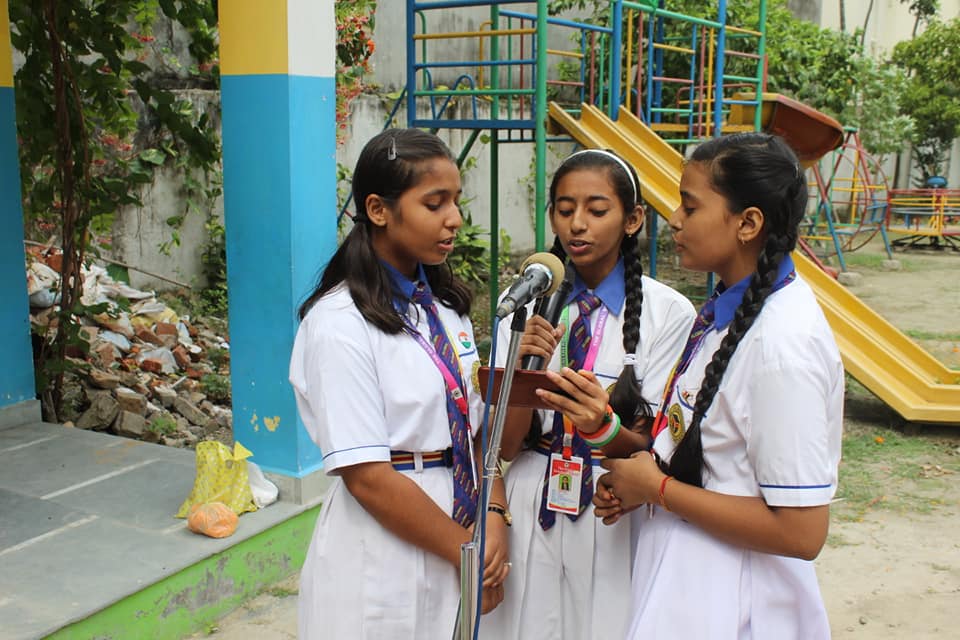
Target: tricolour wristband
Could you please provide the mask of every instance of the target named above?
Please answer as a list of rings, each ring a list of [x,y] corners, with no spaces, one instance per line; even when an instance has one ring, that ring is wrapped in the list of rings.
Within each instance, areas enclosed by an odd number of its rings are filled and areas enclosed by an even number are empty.
[[[613,417],[600,430],[587,434],[578,430],[579,434],[588,445],[595,448],[600,448],[612,442],[619,432],[621,427],[621,421],[618,415],[610,409],[609,414]]]

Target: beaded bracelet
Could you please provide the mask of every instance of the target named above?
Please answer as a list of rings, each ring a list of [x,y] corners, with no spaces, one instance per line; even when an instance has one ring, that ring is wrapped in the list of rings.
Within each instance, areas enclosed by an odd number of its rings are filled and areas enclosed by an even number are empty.
[[[585,442],[592,447],[599,448],[609,444],[616,436],[619,432],[621,427],[621,420],[608,404],[601,428],[594,432],[590,433],[584,433],[578,429],[578,431]]]

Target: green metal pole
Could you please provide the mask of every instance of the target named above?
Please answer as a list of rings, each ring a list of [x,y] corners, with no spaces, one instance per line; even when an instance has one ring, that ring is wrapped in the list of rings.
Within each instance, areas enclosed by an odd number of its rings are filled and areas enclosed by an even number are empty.
[[[498,182],[499,170],[499,130],[491,130],[490,167],[490,221],[489,225],[490,233],[490,276],[488,284],[490,296],[489,307],[490,319],[494,319],[499,293],[499,186]],[[491,36],[491,61],[499,61],[499,36]],[[491,5],[491,12],[492,30],[496,31],[499,24],[499,5]],[[498,89],[500,70],[498,66],[491,66],[491,89]],[[499,115],[499,105],[500,97],[494,93],[491,105],[491,119],[497,119]],[[508,97],[508,118],[510,105]]]
[[[758,53],[759,57],[758,61],[757,80],[757,104],[755,108],[755,130],[760,132],[762,124],[762,114],[764,82],[765,62],[766,36],[767,6],[766,0],[760,0],[760,10],[758,30],[760,34],[758,46]]]
[[[546,132],[547,94],[546,90],[547,72],[547,0],[538,0],[536,35],[537,50],[536,63],[535,145],[536,177],[535,213],[536,229],[536,251],[543,251],[545,247],[546,163]]]
[[[462,167],[468,156],[476,140],[479,136],[480,130],[477,129],[472,131],[461,151],[456,161],[458,168]]]

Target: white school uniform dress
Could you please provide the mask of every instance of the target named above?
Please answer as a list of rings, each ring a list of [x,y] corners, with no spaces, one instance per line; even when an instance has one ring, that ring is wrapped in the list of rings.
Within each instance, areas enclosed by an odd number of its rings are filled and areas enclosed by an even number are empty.
[[[523,450],[510,465],[505,476],[507,499],[514,519],[510,532],[510,556],[513,566],[504,586],[504,600],[497,609],[481,618],[480,637],[489,640],[578,640],[622,638],[627,621],[630,589],[631,527],[627,518],[612,526],[604,525],[589,505],[574,522],[558,512],[554,526],[544,532],[538,520],[544,479],[549,457],[534,450]],[[642,379],[643,395],[654,415],[658,409],[667,375],[681,352],[696,312],[690,302],[682,295],[663,284],[644,276],[642,282],[643,295],[636,369]],[[593,370],[604,387],[615,383],[623,367],[622,325],[625,302],[623,262],[593,291],[610,310]],[[504,365],[509,340],[511,316],[499,323],[497,365]],[[552,432],[553,412],[541,412],[544,435]],[[561,367],[559,345],[548,368],[557,372]],[[572,326],[579,313],[575,303],[569,305],[569,322]],[[570,301],[587,288],[577,279]],[[591,314],[591,335],[595,335],[598,310]],[[595,461],[592,471],[594,480],[605,471]]]
[[[762,497],[770,506],[802,507],[828,504],[835,493],[841,446],[844,374],[840,356],[831,331],[807,283],[798,278],[771,294],[733,355],[712,405],[701,422],[705,489],[726,494]],[[639,520],[634,564],[632,618],[627,639],[694,638],[701,640],[816,640],[830,638],[830,630],[812,562],[744,549],[720,540],[657,506],[652,518]],[[717,300],[715,324],[679,379],[667,406],[680,405],[685,425],[691,424],[693,405],[707,365],[726,333],[749,279],[724,292]],[[655,451],[668,461],[676,446],[669,427],[655,439]],[[793,269],[788,257],[781,266],[781,278]],[[668,507],[671,482],[665,493]]]
[[[312,440],[320,447],[326,472],[336,478],[325,497],[301,574],[298,610],[300,639],[427,640],[451,638],[459,601],[459,576],[454,566],[386,531],[354,498],[338,475],[342,467],[369,462],[390,462],[391,451],[434,452],[451,447],[444,378],[422,347],[408,334],[387,335],[363,319],[346,287],[341,285],[316,302],[302,322],[294,344],[290,373],[300,414]],[[439,315],[458,354],[470,404],[470,424],[475,433],[482,416],[482,402],[472,386],[471,373],[477,354],[470,320],[436,301]],[[453,505],[453,481],[451,468],[439,467],[402,471],[449,515]],[[425,310],[411,303],[409,316],[422,336],[430,337]],[[405,281],[406,294],[412,294],[412,283]]]

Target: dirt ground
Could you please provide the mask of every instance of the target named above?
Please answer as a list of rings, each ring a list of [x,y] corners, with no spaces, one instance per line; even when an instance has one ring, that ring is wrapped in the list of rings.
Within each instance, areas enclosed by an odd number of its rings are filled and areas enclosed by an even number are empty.
[[[942,426],[908,424],[854,381],[848,385],[844,445],[839,497],[833,508],[830,535],[816,565],[835,638],[938,640],[960,637],[956,619],[960,606],[960,462],[960,425]],[[894,255],[902,263],[899,272],[882,269],[882,247],[874,243],[849,256],[849,268],[864,277],[853,290],[878,312],[953,368],[960,368],[960,253],[912,251]],[[214,635],[225,640],[239,640],[254,637],[269,640],[296,638],[296,580],[294,576],[254,599],[196,638]]]
[[[840,495],[860,505],[837,503],[832,511],[831,529],[827,544],[816,563],[835,638],[909,639],[960,638],[955,615],[960,608],[960,483],[960,426],[909,425],[856,383],[849,384]],[[863,281],[852,289],[863,301],[949,366],[960,370],[960,252],[912,250],[893,254],[902,266],[897,272],[882,269],[882,245],[873,243],[849,256],[849,269],[863,275]],[[887,458],[880,450],[894,442],[901,450]],[[875,464],[865,478],[860,470]],[[864,441],[875,449],[860,450]]]

